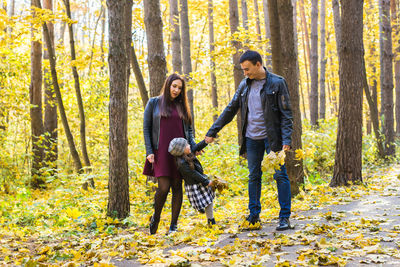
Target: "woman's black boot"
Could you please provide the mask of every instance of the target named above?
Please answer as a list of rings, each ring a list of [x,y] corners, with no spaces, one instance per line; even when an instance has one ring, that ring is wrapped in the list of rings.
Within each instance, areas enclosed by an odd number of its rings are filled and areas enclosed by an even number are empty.
[[[150,234],[152,234],[152,235],[156,233],[158,228],[159,220],[157,221],[155,221],[153,216],[152,215],[150,222],[149,229],[150,227]]]

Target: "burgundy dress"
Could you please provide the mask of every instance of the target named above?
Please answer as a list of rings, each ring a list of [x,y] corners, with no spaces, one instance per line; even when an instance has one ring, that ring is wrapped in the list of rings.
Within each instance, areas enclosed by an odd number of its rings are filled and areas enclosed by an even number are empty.
[[[157,177],[167,176],[173,178],[177,178],[181,179],[174,157],[168,152],[168,147],[171,140],[178,137],[184,137],[183,123],[181,118],[179,116],[177,109],[175,105],[173,105],[171,115],[168,117],[161,117],[160,122],[160,132],[158,149],[154,149],[154,162],[152,165],[146,158],[143,174],[145,175]]]

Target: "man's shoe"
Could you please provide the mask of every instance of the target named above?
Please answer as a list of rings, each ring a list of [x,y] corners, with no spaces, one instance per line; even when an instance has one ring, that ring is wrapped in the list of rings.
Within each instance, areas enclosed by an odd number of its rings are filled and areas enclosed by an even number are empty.
[[[279,223],[277,227],[276,228],[277,231],[281,231],[289,229],[293,229],[292,228],[290,224],[289,218],[285,218],[281,217],[280,219],[279,217]]]
[[[173,232],[177,232],[178,228],[177,224],[171,224],[169,229],[168,234],[175,233]]]
[[[153,216],[152,215],[150,222],[149,229],[150,227],[150,234],[152,235],[156,233],[158,228],[159,220],[157,221],[155,221]]]
[[[252,215],[248,215],[246,218],[246,220],[250,223],[248,224],[253,225],[257,223],[257,222],[261,222],[261,221],[258,214],[257,216]]]
[[[215,219],[213,218],[211,219],[207,219],[208,226],[209,225],[215,225],[216,223]]]

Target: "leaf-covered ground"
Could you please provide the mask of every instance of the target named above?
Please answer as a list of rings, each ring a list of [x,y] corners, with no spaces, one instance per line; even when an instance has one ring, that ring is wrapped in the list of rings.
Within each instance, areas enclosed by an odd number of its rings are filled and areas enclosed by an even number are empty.
[[[400,264],[400,255],[398,246],[400,227],[400,204],[396,205],[400,195],[399,166],[385,167],[364,174],[364,185],[354,185],[349,187],[331,188],[325,183],[320,185],[307,184],[304,189],[292,202],[292,223],[297,228],[281,233],[275,231],[276,217],[279,211],[274,181],[264,178],[262,198],[263,210],[261,216],[263,223],[262,230],[248,230],[239,229],[247,210],[247,200],[246,167],[236,163],[221,174],[229,183],[229,189],[217,197],[215,205],[215,215],[218,225],[211,228],[207,227],[205,215],[197,213],[190,207],[185,195],[177,233],[167,236],[170,216],[169,199],[162,215],[162,220],[157,235],[150,236],[147,229],[152,210],[153,191],[143,178],[131,177],[131,216],[123,221],[114,220],[105,216],[107,201],[107,179],[96,175],[97,188],[88,192],[79,189],[79,181],[62,182],[45,191],[33,191],[23,188],[11,195],[1,195],[0,210],[0,260],[3,265],[49,265],[57,266],[65,264],[69,266],[90,265],[136,265],[141,264],[166,266],[205,265],[285,266],[294,265],[337,265],[371,263]],[[204,157],[205,165],[212,164]]]

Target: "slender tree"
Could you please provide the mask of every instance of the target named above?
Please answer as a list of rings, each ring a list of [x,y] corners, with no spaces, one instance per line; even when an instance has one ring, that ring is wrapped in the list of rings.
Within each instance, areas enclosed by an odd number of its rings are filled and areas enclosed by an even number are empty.
[[[130,59],[131,64],[137,83],[140,93],[141,98],[143,103],[144,108],[145,107],[149,99],[148,94],[144,80],[137,58],[134,46],[132,44],[131,48]]]
[[[382,99],[384,111],[383,110],[384,118],[383,131],[385,138],[385,148],[387,156],[393,156],[395,152],[394,139],[394,130],[393,101],[393,66],[392,59],[393,61],[392,45],[390,11],[390,0],[381,0],[382,8],[382,20],[383,54],[383,64],[381,67],[381,72],[383,72],[383,79],[381,82],[381,89],[383,93],[382,95],[383,97]]]
[[[232,42],[231,40],[232,46],[235,50],[235,52],[232,57],[234,68],[233,72],[234,78],[235,89],[237,89],[240,83],[244,78],[244,76],[239,63],[240,57],[240,50],[242,47],[241,42],[234,38],[235,33],[238,31],[239,22],[238,5],[237,0],[229,0],[229,15],[230,27]],[[242,130],[240,126],[241,116],[239,110],[236,116],[237,118],[238,142],[240,146],[243,142],[242,137]]]
[[[396,135],[400,137],[400,61],[399,57],[394,57],[394,63],[395,85],[395,109]],[[400,54],[400,33],[399,16],[398,11],[397,4],[395,0],[391,0],[391,4],[392,26],[392,35],[393,33],[395,47],[394,48],[396,54]]]
[[[212,105],[214,110],[213,121],[214,119],[214,123],[218,117],[217,113],[218,107],[217,80],[216,82],[215,68],[214,53],[215,49],[214,40],[214,28],[213,9],[214,11],[213,4],[213,0],[208,0],[208,11],[209,33],[209,39],[210,61],[210,65],[211,91]]]
[[[183,73],[186,81],[189,81],[192,70],[191,55],[190,34],[190,30],[188,16],[189,16],[188,7],[188,0],[180,0],[180,15],[181,23],[180,21],[182,40],[182,61]],[[190,107],[192,118],[193,128],[194,130],[194,121],[193,90],[190,86],[187,91],[187,95]]]
[[[165,80],[167,71],[166,66],[166,62],[164,50],[163,35],[163,25],[161,17],[160,4],[160,0],[144,0],[144,20],[145,24],[147,41],[148,51],[148,61],[150,81],[149,85],[150,97],[158,96]]]
[[[48,164],[54,169],[56,169],[56,163],[58,156],[58,147],[57,149],[58,141],[58,133],[57,129],[58,125],[57,118],[57,109],[56,100],[53,87],[51,83],[51,72],[49,68],[45,66],[44,71],[44,126],[46,143],[45,148],[45,157],[44,161]],[[47,26],[49,30],[50,40],[54,48],[54,26],[52,22],[47,22]],[[45,0],[43,3],[43,7],[52,11],[53,9],[53,0]],[[46,48],[43,55],[44,60],[49,60],[49,54],[48,49],[44,43]]]
[[[41,170],[44,156],[43,145],[40,138],[43,135],[44,131],[42,116],[42,48],[41,41],[37,39],[37,31],[32,26],[31,31],[32,31],[31,44],[31,81],[29,90],[30,96],[31,135],[32,139],[32,155],[33,153],[31,171],[31,186],[34,188],[40,188],[45,185],[45,181],[40,170]],[[36,11],[32,8],[38,7],[36,0],[32,0],[31,4],[33,16],[36,17]]]
[[[176,72],[180,74],[182,73],[182,64],[181,45],[180,28],[179,17],[178,0],[169,0],[170,16],[171,33],[172,53],[172,62],[173,72]]]
[[[247,31],[246,32],[249,30],[248,25],[248,15],[247,0],[241,0],[242,19],[243,28]]]
[[[326,107],[325,79],[326,62],[327,62],[325,55],[326,42],[325,37],[325,17],[326,11],[325,4],[325,0],[321,0],[320,26],[320,51],[321,55],[320,60],[320,79],[319,83],[320,93],[320,107],[319,118],[321,119],[325,119]]]
[[[102,4],[104,12],[102,13],[101,24],[101,38],[100,42],[101,56],[102,67],[100,68],[103,70],[105,66],[104,49],[104,40],[105,32],[106,14],[106,9],[103,5],[103,2]]]
[[[311,125],[316,126],[318,118],[318,0],[312,0],[311,17],[311,55],[310,68],[311,82],[310,103],[310,121]]]
[[[51,38],[46,23],[43,23],[43,33],[45,41],[48,51],[49,55],[49,59],[51,71],[52,81],[57,101],[58,108],[59,112],[66,136],[68,143],[71,155],[73,159],[76,172],[80,173],[82,170],[82,164],[74,142],[74,139],[71,132],[65,110],[63,102],[57,75],[56,66],[56,60],[54,49],[51,42]],[[35,0],[38,7],[41,8],[40,0]]]
[[[265,33],[265,37],[268,42],[267,42],[265,50],[266,54],[265,63],[265,67],[266,65],[267,69],[271,69],[272,67],[272,56],[270,40],[271,36],[270,29],[269,17],[268,10],[268,0],[263,0],[263,5],[264,19]]]
[[[339,0],[332,0],[332,6],[334,22],[335,34],[336,42],[337,56],[340,57],[339,49],[340,49],[339,47],[341,43],[341,16],[340,11]]]
[[[258,0],[254,0],[254,7],[256,22],[256,29],[257,37],[258,41],[261,41],[261,29],[260,24],[259,13]]]
[[[74,79],[74,83],[75,91],[77,99],[79,113],[80,123],[80,135],[82,154],[84,161],[85,166],[89,168],[91,167],[91,165],[88,154],[87,150],[86,137],[86,130],[85,115],[80,86],[79,75],[76,67],[73,63],[71,66]],[[71,60],[74,61],[76,60],[75,44],[74,37],[73,28],[72,24],[68,24],[70,46]],[[72,20],[70,5],[69,0],[64,0],[65,8],[66,6],[66,11],[68,18]],[[91,177],[89,182],[92,187],[94,187],[94,181]],[[83,188],[87,190],[88,183],[84,181]]]
[[[129,196],[128,146],[127,129],[127,80],[127,65],[129,65],[126,50],[126,21],[125,17],[127,13],[125,9],[129,6],[127,0],[107,0],[107,5],[109,13],[109,67],[110,79],[109,83],[110,89],[109,120],[110,129],[109,138],[109,181],[108,185],[109,195],[107,211],[107,215],[113,217],[124,218],[128,216],[130,211]]]
[[[348,185],[350,181],[353,182],[362,181],[362,115],[363,61],[363,0],[346,0],[341,3],[341,31],[342,35],[339,53],[339,70],[340,86],[338,127],[334,171],[330,186],[335,186]]]
[[[293,6],[291,0],[268,0],[271,25],[272,47],[273,52],[272,56],[274,72],[284,77],[289,87],[290,99],[293,116],[292,150],[287,153],[286,161],[288,173],[290,178],[292,195],[299,193],[299,186],[304,183],[304,174],[302,161],[296,160],[294,150],[302,148],[301,136],[302,132],[301,117],[299,98],[297,60],[294,23],[293,18]],[[279,58],[280,63],[274,65],[274,62]],[[275,24],[271,22],[275,20]]]

